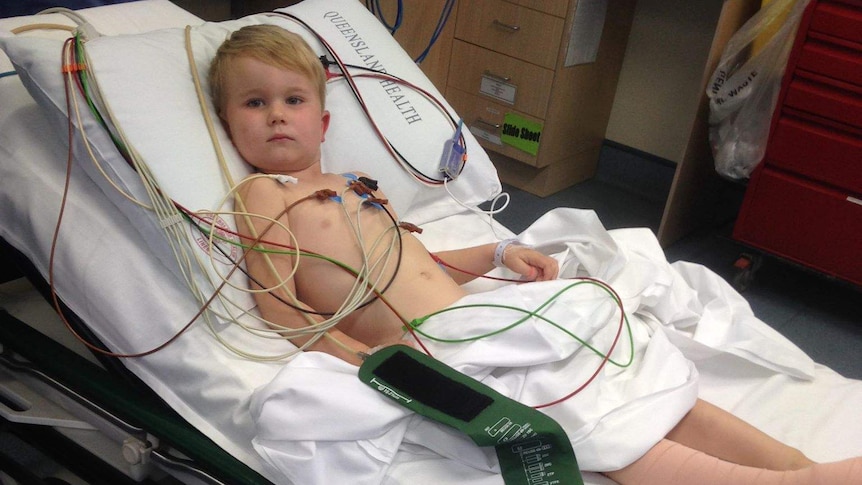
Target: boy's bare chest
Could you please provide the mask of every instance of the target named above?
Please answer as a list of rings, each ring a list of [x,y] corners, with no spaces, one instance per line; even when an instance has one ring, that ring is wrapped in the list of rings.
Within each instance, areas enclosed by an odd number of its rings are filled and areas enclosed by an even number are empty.
[[[396,223],[383,207],[376,203],[371,203],[352,192],[343,190],[334,197],[320,200],[314,199],[301,202],[289,212],[289,223],[291,230],[301,249],[307,250],[346,262],[360,261],[363,257],[363,253],[378,253],[398,238]]]
[[[384,209],[369,204],[352,193],[340,194],[340,200],[311,200],[301,203],[291,210],[289,216],[290,228],[300,249],[305,252],[299,260],[294,280],[297,286],[298,293],[305,302],[324,311],[333,311],[340,306],[348,294],[356,287],[357,279],[355,273],[365,274],[375,281],[384,283],[394,276],[400,249],[397,227]]]

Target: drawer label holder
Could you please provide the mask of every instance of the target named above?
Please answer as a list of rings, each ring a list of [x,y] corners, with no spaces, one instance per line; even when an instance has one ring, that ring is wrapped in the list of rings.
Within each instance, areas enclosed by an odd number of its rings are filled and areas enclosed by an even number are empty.
[[[517,91],[517,86],[509,82],[509,79],[486,72],[481,78],[480,89],[480,93],[506,103],[510,105],[514,105]]]

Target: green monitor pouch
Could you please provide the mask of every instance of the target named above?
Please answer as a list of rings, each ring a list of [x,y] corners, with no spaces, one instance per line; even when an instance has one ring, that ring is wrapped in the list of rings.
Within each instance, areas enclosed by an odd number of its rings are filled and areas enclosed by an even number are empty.
[[[551,418],[537,410],[506,397],[482,383],[410,347],[397,345],[384,348],[369,356],[360,367],[359,378],[368,385],[416,413],[465,432],[478,446],[493,446],[499,459],[505,485],[584,485],[570,441],[562,427]]]

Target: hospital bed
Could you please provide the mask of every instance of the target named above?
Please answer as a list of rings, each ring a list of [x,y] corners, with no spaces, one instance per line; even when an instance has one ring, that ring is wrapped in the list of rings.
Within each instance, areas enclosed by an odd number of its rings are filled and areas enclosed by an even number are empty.
[[[36,22],[76,25],[67,15],[53,15],[0,20],[0,36],[19,73],[0,77],[0,233],[6,258],[23,261],[34,281],[51,282],[74,328],[91,343],[120,355],[154,348],[179,333],[178,338],[154,354],[120,359],[70,343],[56,318],[33,317],[29,293],[11,300],[1,314],[3,419],[28,426],[33,422],[87,448],[121,476],[157,482],[170,475],[185,483],[290,483],[306,476],[281,469],[256,420],[257,395],[277,382],[285,367],[315,364],[309,353],[289,361],[258,361],[228,350],[223,343],[273,357],[293,349],[282,341],[262,341],[223,320],[194,320],[217,262],[185,273],[173,257],[161,226],[175,227],[204,253],[214,247],[182,221],[156,216],[120,195],[120,188],[139,200],[148,200],[143,181],[117,154],[111,138],[85,113],[72,124],[84,126],[89,145],[72,129],[72,168],[67,170],[69,127],[61,74],[57,73],[65,33],[34,31],[21,34],[34,42],[9,41],[11,28]],[[165,0],[148,0],[83,10],[79,14],[104,37],[92,37],[87,46],[100,88],[130,143],[152,167],[161,188],[189,207],[216,210],[229,189],[225,172],[238,179],[249,172],[229,152],[227,167],[213,166],[212,142],[191,83],[189,62],[205,70],[207,56],[228,31],[248,23],[275,22],[302,33],[317,47],[318,40],[292,18],[259,16],[221,24],[207,24]],[[698,367],[697,393],[820,461],[831,461],[862,454],[862,426],[856,416],[862,403],[862,385],[812,361],[752,316],[743,300],[704,269],[684,263],[654,265],[692,288],[702,304],[666,309],[673,326],[666,333]],[[323,156],[331,171],[360,168],[378,177],[401,217],[424,228],[419,237],[433,251],[516,236],[474,208],[501,190],[493,166],[468,132],[464,134],[470,158],[459,178],[446,186],[415,182],[374,137],[354,97],[343,85],[329,85],[328,106],[334,115]],[[548,252],[577,254],[571,272],[613,280],[619,247],[648,260],[660,259],[661,251],[646,229],[605,230],[589,211],[563,210],[546,214],[518,238]],[[327,2],[310,0],[288,10],[320,31],[341,56],[387,69],[431,93],[440,95],[357,1]],[[381,483],[503,483],[493,466],[470,465],[442,449],[411,442],[398,445],[380,473],[335,460],[328,464],[328,477],[373,476]],[[418,141],[405,148],[398,140],[450,138],[453,125],[422,95],[410,99],[429,121],[421,136],[392,124],[383,129],[409,160],[435,160],[419,171],[431,172],[440,156]],[[391,98],[367,88],[380,81],[358,80],[359,89],[378,118],[405,119]],[[218,311],[243,313],[253,307],[240,292]],[[586,484],[613,483],[598,473],[584,472]],[[479,280],[469,285],[476,292],[496,288],[500,283]],[[326,454],[326,439],[319,439],[308,462]],[[637,441],[638,427],[621,431],[623,440]],[[3,57],[0,72],[10,72],[13,66]],[[64,214],[54,239],[61,206]]]

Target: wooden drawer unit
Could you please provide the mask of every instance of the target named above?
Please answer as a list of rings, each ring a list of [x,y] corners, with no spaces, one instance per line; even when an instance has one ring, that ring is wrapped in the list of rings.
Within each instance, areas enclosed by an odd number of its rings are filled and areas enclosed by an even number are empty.
[[[597,11],[592,3],[577,10],[578,0],[474,0],[459,3],[445,96],[464,119],[465,124],[489,153],[503,181],[543,197],[588,178],[594,174],[600,148],[604,138],[634,10],[634,0],[616,0],[608,3],[606,11]],[[514,139],[520,133],[533,142],[525,145]],[[582,58],[575,60],[569,54],[579,52]],[[588,34],[601,26],[594,38]]]
[[[801,23],[789,60],[774,116],[764,162],[753,172],[733,236],[741,241],[858,285],[862,285],[862,144],[862,0],[812,1]]]

